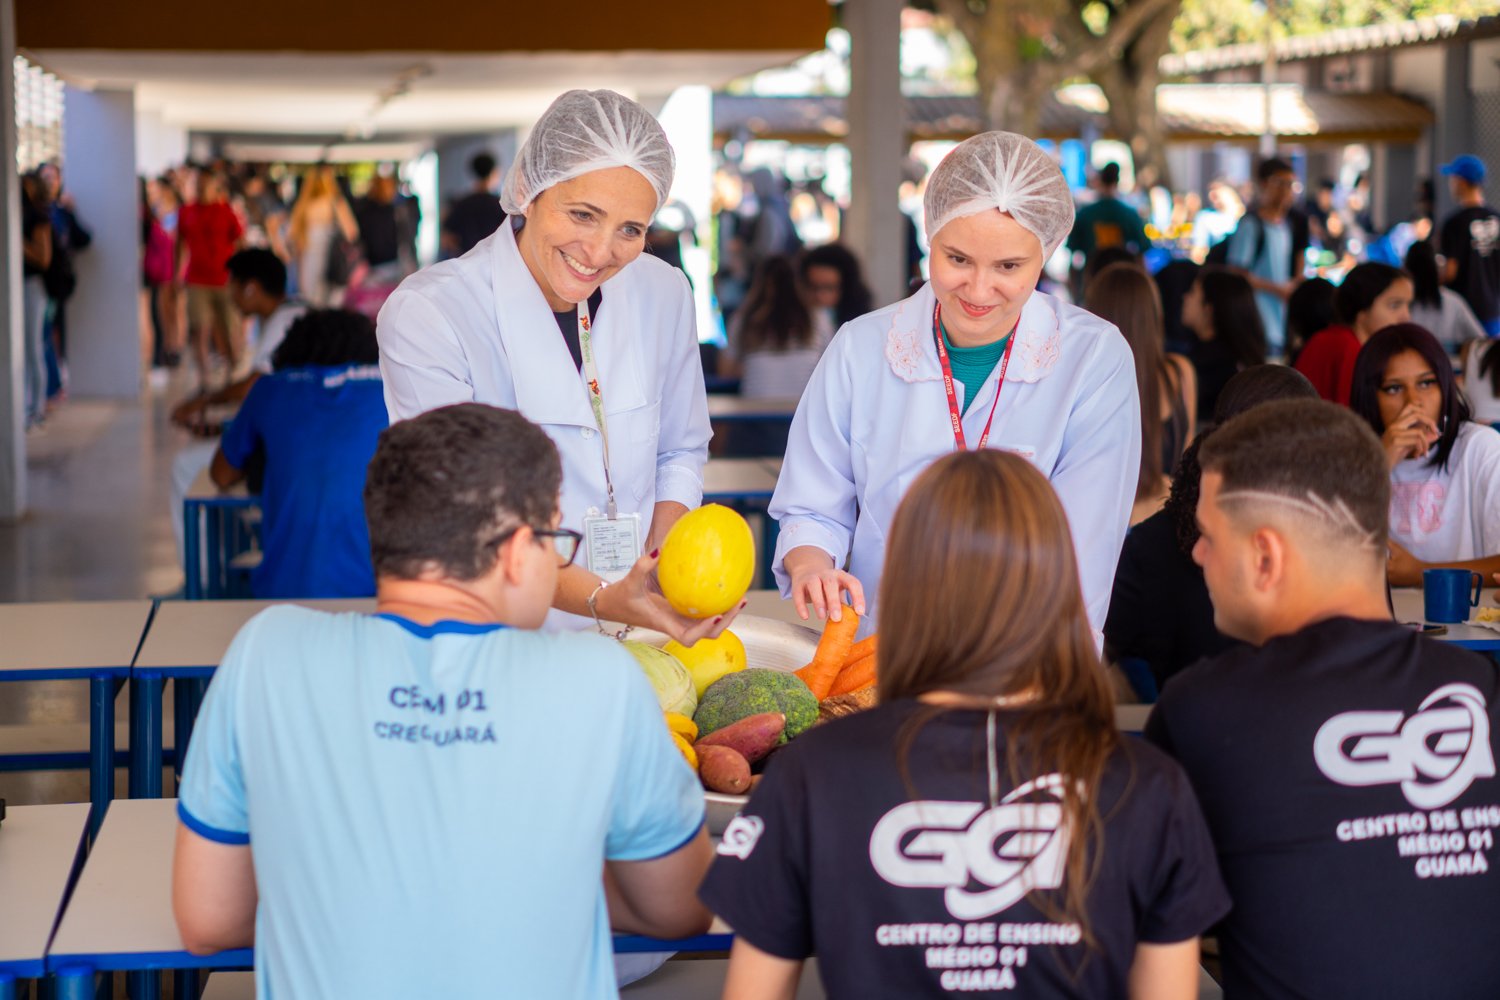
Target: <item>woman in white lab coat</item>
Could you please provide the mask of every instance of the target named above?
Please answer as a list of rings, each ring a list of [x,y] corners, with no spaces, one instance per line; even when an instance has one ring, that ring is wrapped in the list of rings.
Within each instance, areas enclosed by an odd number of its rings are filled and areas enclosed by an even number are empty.
[[[1139,411],[1131,350],[1114,325],[1035,289],[1043,264],[1067,236],[1073,221],[1073,199],[1057,165],[1031,139],[993,131],[971,138],[951,151],[930,177],[924,201],[932,280],[910,298],[847,323],[828,347],[798,407],[771,512],[781,525],[774,568],[783,593],[793,598],[800,614],[837,617],[844,598],[862,615],[861,634],[877,629],[876,601],[888,525],[908,485],[935,459],[958,448],[990,447],[1018,452],[1044,472],[1064,503],[1074,538],[1088,613],[1096,631],[1102,627],[1134,493],[1140,448]]]
[[[653,585],[654,551],[676,519],[702,501],[702,476],[710,433],[691,291],[683,273],[648,255],[642,258],[647,228],[671,187],[674,155],[660,124],[636,103],[611,92],[574,90],[559,97],[533,128],[506,178],[501,199],[510,219],[463,257],[439,263],[408,278],[384,305],[377,322],[387,405],[392,422],[441,406],[470,400],[516,410],[545,429],[557,445],[563,462],[562,527],[586,535],[575,563],[560,574],[554,626],[577,626],[598,619],[656,628],[687,642],[722,631],[734,614],[701,622],[677,616]]]

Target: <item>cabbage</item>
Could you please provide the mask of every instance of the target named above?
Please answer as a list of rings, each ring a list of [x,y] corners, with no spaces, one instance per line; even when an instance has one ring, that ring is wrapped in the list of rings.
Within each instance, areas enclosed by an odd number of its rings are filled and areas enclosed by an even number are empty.
[[[697,707],[696,689],[689,672],[678,658],[662,649],[643,642],[631,640],[622,644],[638,662],[654,689],[663,712],[674,712],[691,718]]]

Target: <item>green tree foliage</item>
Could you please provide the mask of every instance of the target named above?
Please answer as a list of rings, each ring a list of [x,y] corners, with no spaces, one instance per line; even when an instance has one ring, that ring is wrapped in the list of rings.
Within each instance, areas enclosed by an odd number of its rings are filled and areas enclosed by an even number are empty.
[[[1170,42],[1172,52],[1184,52],[1235,44],[1262,42],[1266,35],[1266,17],[1273,18],[1271,29],[1276,38],[1316,34],[1335,29],[1409,20],[1443,14],[1469,18],[1500,12],[1500,4],[1490,0],[1271,0],[1270,6],[1256,0],[1183,0],[1183,8],[1172,28]]]

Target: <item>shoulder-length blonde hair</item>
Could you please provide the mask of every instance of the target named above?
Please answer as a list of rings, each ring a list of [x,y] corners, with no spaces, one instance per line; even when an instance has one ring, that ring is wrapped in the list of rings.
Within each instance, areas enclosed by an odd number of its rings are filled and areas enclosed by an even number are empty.
[[[1038,904],[1080,924],[1089,940],[1085,901],[1099,863],[1103,821],[1096,801],[1106,761],[1119,744],[1113,716],[1113,696],[1087,619],[1070,531],[1062,505],[1046,478],[1026,460],[1013,454],[986,449],[953,453],[932,464],[916,480],[899,506],[889,536],[880,592],[882,608],[878,678],[879,700],[912,699],[934,692],[952,692],[982,700],[1009,699],[1005,754],[1012,785],[1051,772],[1062,774],[1063,810],[1070,831],[1061,906],[1039,897]],[[916,714],[898,741],[902,769],[920,728],[947,709],[929,705]]]

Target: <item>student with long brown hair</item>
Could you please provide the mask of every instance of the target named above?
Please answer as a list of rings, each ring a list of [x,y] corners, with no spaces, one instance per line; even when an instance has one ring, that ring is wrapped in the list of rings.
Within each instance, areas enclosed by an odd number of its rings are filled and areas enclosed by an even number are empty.
[[[1151,278],[1138,265],[1119,263],[1104,268],[1088,282],[1084,308],[1118,327],[1130,346],[1134,357],[1142,420],[1142,453],[1131,524],[1135,525],[1161,508],[1170,485],[1169,473],[1195,432],[1197,404],[1197,377],[1191,361],[1184,355],[1166,352],[1164,319],[1160,293]]]
[[[1164,756],[1116,734],[1110,686],[1095,652],[1066,515],[1048,481],[1024,458],[995,450],[959,451],[936,461],[914,482],[891,524],[881,596],[894,613],[882,620],[877,708],[818,727],[778,754],[747,806],[728,828],[700,896],[736,930],[725,1000],[793,997],[803,960],[815,954],[830,998],[912,997],[957,991],[1008,991],[1018,997],[1195,997],[1199,935],[1229,909],[1204,822],[1181,771]]]

